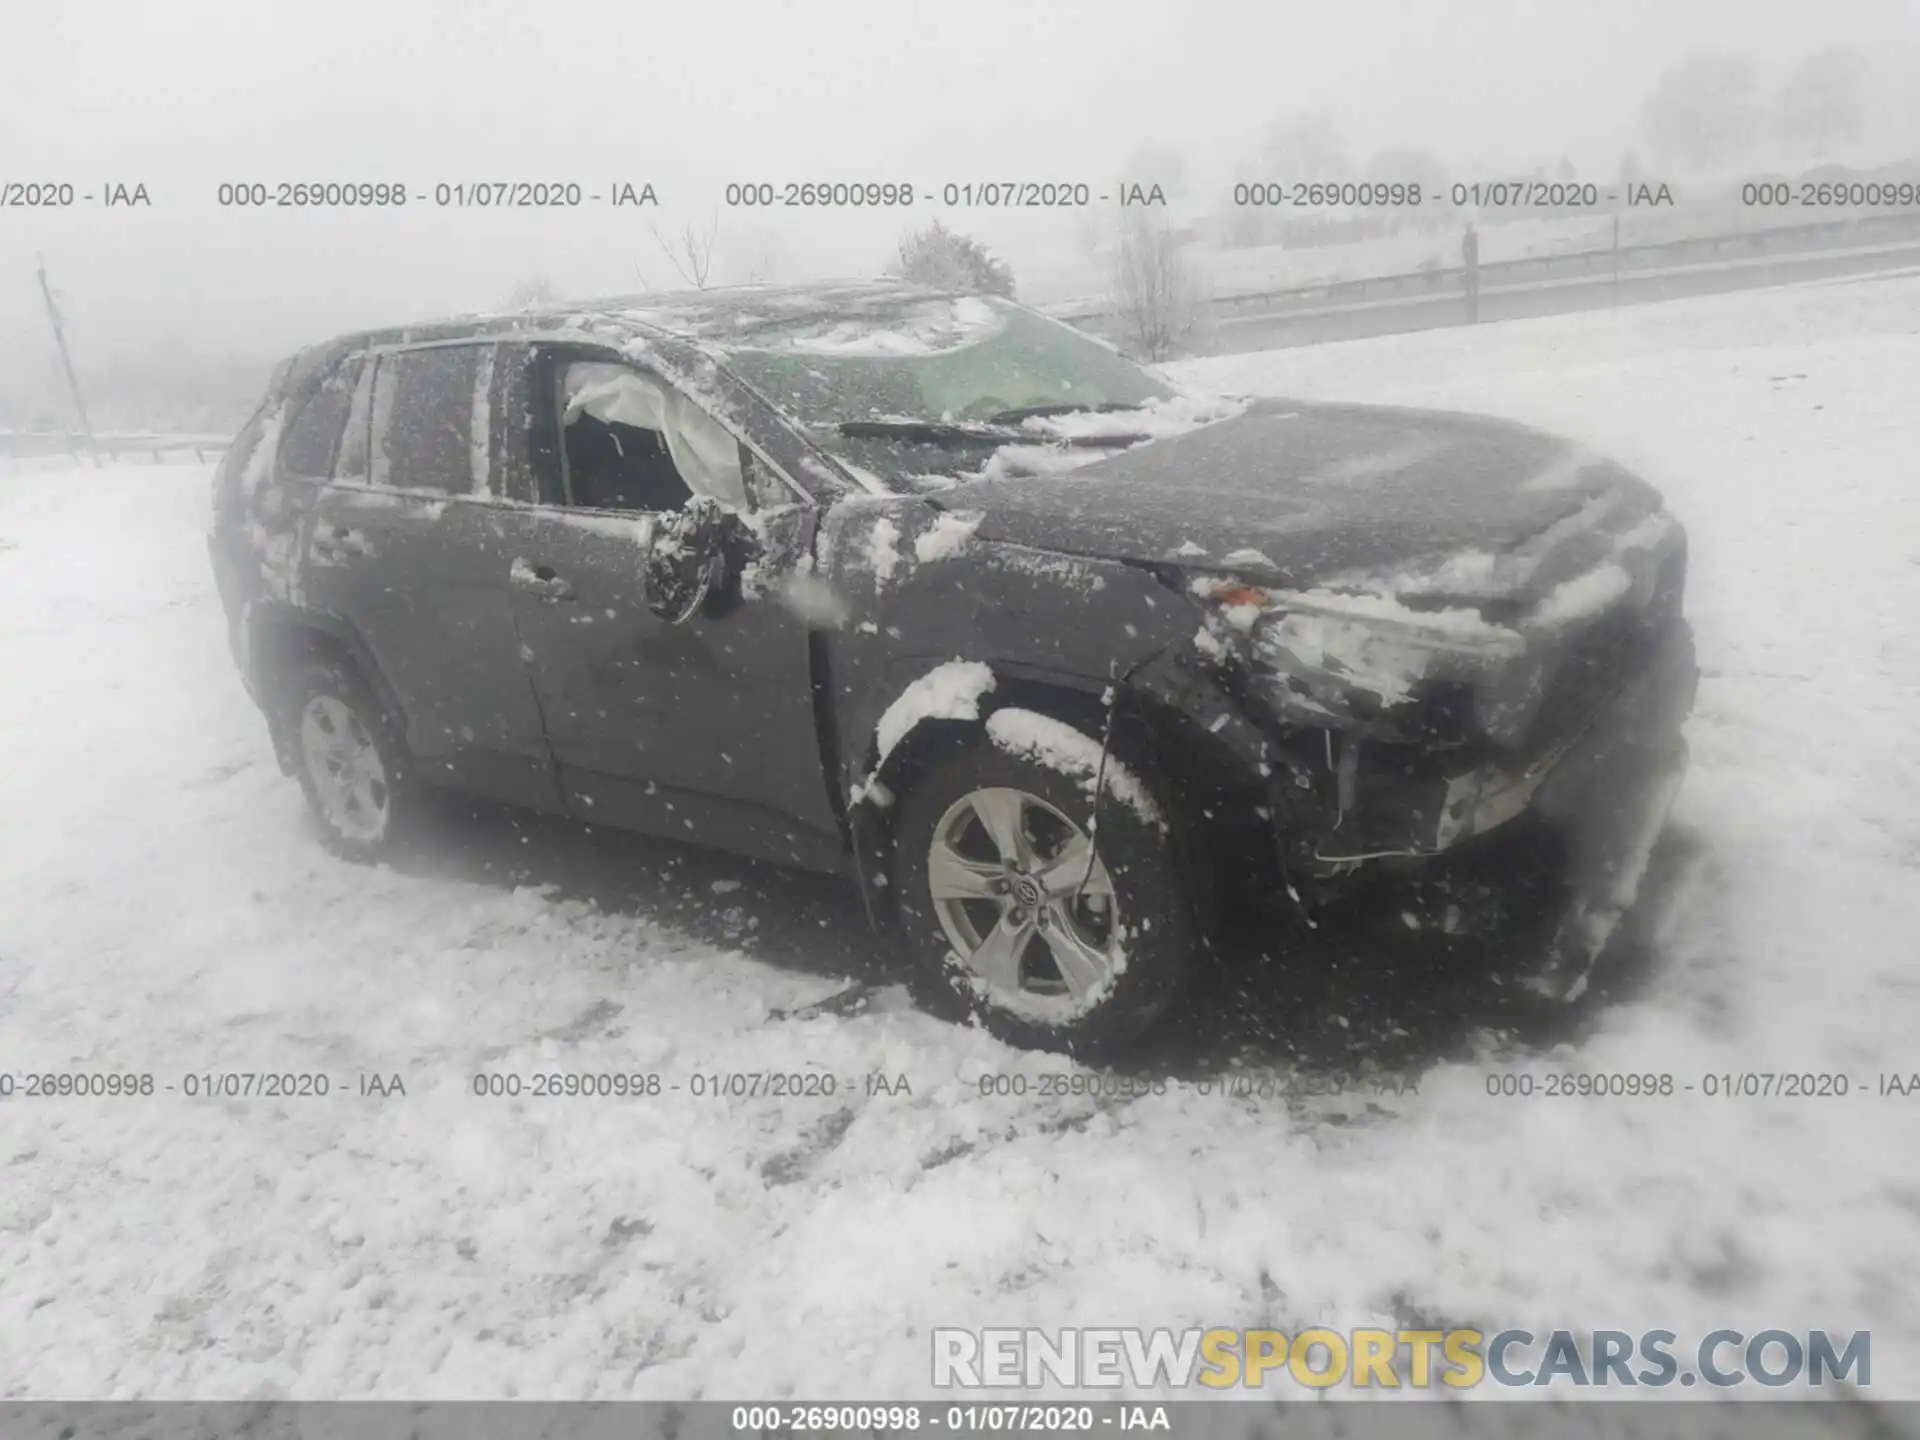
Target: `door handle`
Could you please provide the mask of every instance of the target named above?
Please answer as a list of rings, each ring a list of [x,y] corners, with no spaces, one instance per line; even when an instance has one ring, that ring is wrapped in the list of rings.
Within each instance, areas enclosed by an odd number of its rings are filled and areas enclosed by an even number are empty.
[[[509,581],[514,588],[540,595],[548,600],[569,600],[573,598],[573,589],[570,583],[558,574],[548,565],[531,563],[523,557],[515,557],[510,568]]]

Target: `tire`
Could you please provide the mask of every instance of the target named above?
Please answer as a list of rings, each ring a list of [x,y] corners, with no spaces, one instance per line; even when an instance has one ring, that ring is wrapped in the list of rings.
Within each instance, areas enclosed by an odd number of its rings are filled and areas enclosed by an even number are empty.
[[[346,859],[370,861],[393,856],[417,830],[423,800],[403,738],[384,707],[355,667],[343,660],[321,659],[302,662],[286,675],[281,691],[280,729],[296,775],[329,849]]]
[[[899,917],[915,957],[921,1001],[934,1012],[972,1018],[1008,1044],[1090,1057],[1112,1055],[1138,1039],[1172,1007],[1190,977],[1195,926],[1168,828],[1139,782],[1111,756],[1095,807],[1099,742],[1046,715],[1002,709],[964,739],[927,762],[898,804],[892,876]]]

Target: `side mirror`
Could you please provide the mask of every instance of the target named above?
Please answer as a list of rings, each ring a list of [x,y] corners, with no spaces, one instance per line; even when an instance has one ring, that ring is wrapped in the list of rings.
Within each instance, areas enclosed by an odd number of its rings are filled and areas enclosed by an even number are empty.
[[[723,583],[725,559],[719,544],[720,506],[708,496],[694,496],[683,510],[665,519],[656,532],[645,567],[644,592],[649,610],[674,625],[684,624],[692,619],[718,584]]]
[[[718,600],[736,588],[740,569],[759,551],[751,531],[731,512],[710,496],[694,496],[682,511],[665,519],[657,531],[646,566],[644,589],[648,608],[672,625],[686,624],[704,609],[711,615]]]

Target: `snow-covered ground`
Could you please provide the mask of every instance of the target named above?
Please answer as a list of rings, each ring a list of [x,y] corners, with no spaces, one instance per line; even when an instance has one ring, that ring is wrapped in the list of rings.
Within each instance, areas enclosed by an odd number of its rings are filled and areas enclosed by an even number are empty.
[[[1477,1324],[1494,1328],[1872,1329],[1875,1396],[1920,1398],[1920,1101],[1874,1094],[1881,1074],[1920,1072],[1920,495],[1920,279],[1819,286],[1223,359],[1184,367],[1200,385],[1477,408],[1541,422],[1624,458],[1662,485],[1693,534],[1692,610],[1705,669],[1676,829],[1684,837],[1649,974],[1558,1049],[1532,1051],[1489,1033],[1420,1072],[1418,1093],[1277,1100],[1172,1090],[1135,1099],[983,1097],[982,1075],[1072,1070],[915,1013],[890,989],[864,1014],[777,1018],[887,961],[860,932],[857,900],[823,883],[673,847],[485,814],[407,871],[353,868],[321,850],[233,672],[201,542],[206,470],[154,467],[0,475],[0,1071],[147,1072],[178,1088],[190,1072],[327,1072],[335,1093],[307,1099],[100,1098],[0,1101],[0,1396],[627,1397],[925,1394],[932,1326]],[[1840,1071],[1857,1087],[1846,1099],[1490,1099],[1487,1075],[1561,1068],[1640,1073]],[[696,1073],[810,1071],[838,1078],[831,1098],[476,1098],[475,1074],[649,1073],[686,1088]],[[402,1077],[405,1095],[362,1096],[360,1076]],[[904,1078],[912,1093],[868,1093],[867,1075]]]

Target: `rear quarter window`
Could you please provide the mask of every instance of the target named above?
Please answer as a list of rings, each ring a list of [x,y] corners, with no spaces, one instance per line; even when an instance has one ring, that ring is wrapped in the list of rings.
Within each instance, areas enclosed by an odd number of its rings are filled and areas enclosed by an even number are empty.
[[[237,499],[241,478],[246,474],[261,443],[273,428],[273,417],[279,413],[280,398],[298,357],[288,357],[277,364],[270,375],[264,399],[253,414],[235,435],[214,471],[213,500],[216,517],[229,515]]]
[[[213,506],[217,520],[230,519],[238,503],[240,477],[245,473],[266,432],[270,407],[263,405],[233,438],[214,472]]]
[[[359,376],[360,362],[355,360],[333,370],[301,401],[282,442],[279,457],[282,473],[289,477],[324,480],[330,476]]]

